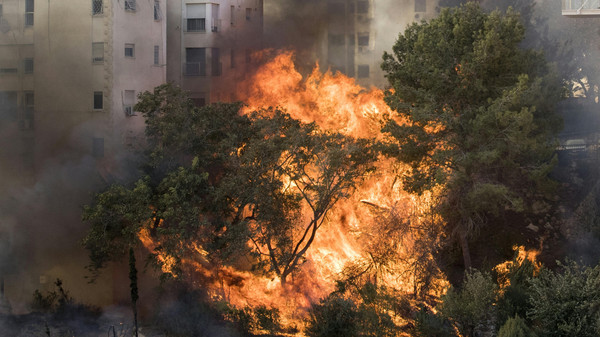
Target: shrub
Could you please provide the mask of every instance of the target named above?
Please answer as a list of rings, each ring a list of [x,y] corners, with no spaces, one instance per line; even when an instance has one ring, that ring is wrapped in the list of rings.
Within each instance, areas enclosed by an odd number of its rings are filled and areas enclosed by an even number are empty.
[[[508,319],[500,329],[498,333],[498,337],[536,337],[536,334],[532,332],[532,331],[527,325],[524,319],[518,316],[516,316]]]

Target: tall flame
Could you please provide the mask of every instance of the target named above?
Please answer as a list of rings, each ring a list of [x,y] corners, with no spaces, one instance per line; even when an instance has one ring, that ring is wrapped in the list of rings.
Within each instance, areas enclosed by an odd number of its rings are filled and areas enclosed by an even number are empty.
[[[284,323],[299,325],[303,310],[335,289],[335,281],[343,271],[349,268],[371,270],[382,268],[376,274],[376,282],[406,293],[414,293],[416,279],[411,270],[416,258],[412,254],[415,235],[411,229],[421,223],[432,220],[426,216],[432,195],[419,197],[408,194],[402,190],[402,182],[398,179],[404,168],[394,161],[383,158],[378,161],[377,171],[359,186],[350,198],[341,201],[333,208],[306,255],[307,261],[292,275],[291,286],[283,290],[277,279],[224,267],[221,272],[240,281],[215,284],[213,294],[237,306],[255,306],[262,305],[279,308]],[[280,107],[294,118],[306,122],[314,122],[324,129],[341,132],[349,136],[381,139],[381,121],[393,115],[383,99],[384,92],[376,88],[366,89],[356,84],[353,79],[339,73],[322,72],[317,65],[308,76],[304,77],[295,69],[293,52],[282,52],[263,65],[247,82],[242,84],[238,99],[248,104],[241,111],[246,114],[263,107]],[[383,266],[382,262],[384,250],[392,250],[398,255]],[[440,288],[445,285],[445,280],[439,279]]]

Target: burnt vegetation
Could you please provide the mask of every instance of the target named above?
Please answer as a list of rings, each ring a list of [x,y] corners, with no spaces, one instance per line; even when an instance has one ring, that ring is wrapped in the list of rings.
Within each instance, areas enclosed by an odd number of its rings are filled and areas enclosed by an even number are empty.
[[[143,164],[134,183],[110,185],[83,209],[83,220],[90,227],[82,243],[89,253],[92,282],[106,266],[129,262],[128,279],[133,324],[117,333],[114,325],[108,336],[126,335],[189,336],[385,336],[532,336],[600,336],[600,269],[597,243],[600,238],[600,187],[595,159],[586,152],[565,152],[558,137],[563,125],[556,107],[576,91],[587,104],[598,106],[598,66],[588,58],[598,51],[585,51],[585,41],[598,40],[598,35],[570,36],[566,44],[548,26],[550,16],[530,1],[522,0],[510,9],[507,1],[471,3],[441,10],[437,18],[408,26],[381,64],[390,83],[384,99],[393,112],[380,118],[381,131],[378,139],[354,137],[295,119],[281,107],[269,107],[243,113],[244,103],[219,103],[197,108],[183,91],[169,83],[141,94],[135,108],[146,120],[146,144]],[[361,233],[353,233],[366,253],[345,264],[328,295],[288,309],[288,303],[232,305],[230,290],[243,285],[254,276],[277,281],[278,299],[296,296],[306,275],[314,270],[308,255],[339,205],[375,173],[383,159],[401,167],[394,183],[416,200],[428,200],[427,208],[407,209],[400,202],[385,206],[369,200],[359,201],[372,217]],[[53,291],[33,293],[30,316],[3,315],[0,327],[17,335],[32,334],[52,336],[94,334],[105,326],[100,308],[79,304],[57,279]],[[145,278],[161,280],[152,300],[145,298],[137,282]],[[137,274],[143,263],[154,268]],[[142,316],[140,307],[153,309]],[[445,1],[457,5],[463,1]]]

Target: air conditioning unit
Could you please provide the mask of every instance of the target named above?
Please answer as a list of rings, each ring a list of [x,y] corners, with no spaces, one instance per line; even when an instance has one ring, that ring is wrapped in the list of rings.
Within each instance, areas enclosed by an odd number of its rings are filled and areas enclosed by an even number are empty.
[[[125,115],[128,116],[134,116],[133,106],[132,108],[132,106],[125,106],[124,109]]]

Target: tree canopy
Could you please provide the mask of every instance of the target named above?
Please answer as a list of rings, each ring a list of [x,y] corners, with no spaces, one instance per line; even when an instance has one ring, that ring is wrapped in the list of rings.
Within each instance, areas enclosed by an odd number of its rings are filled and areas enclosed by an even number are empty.
[[[471,265],[468,237],[491,218],[507,212],[542,211],[544,198],[549,196],[553,185],[547,176],[553,167],[554,135],[561,127],[561,121],[554,112],[554,106],[564,95],[563,87],[541,52],[519,48],[525,32],[518,14],[509,9],[505,14],[498,11],[487,14],[476,3],[469,3],[458,8],[444,9],[436,19],[410,25],[393,46],[393,53],[385,53],[382,66],[391,86],[385,98],[389,106],[397,112],[397,116],[388,120],[382,130],[390,135],[391,143],[387,153],[410,165],[410,169],[404,178],[404,188],[418,194],[440,185],[443,190],[438,210],[460,242],[466,269]]]
[[[372,170],[376,152],[370,142],[319,129],[314,123],[306,124],[293,119],[283,111],[271,108],[244,115],[239,114],[240,104],[219,104],[198,108],[194,107],[181,90],[170,85],[163,85],[141,95],[135,110],[143,112],[147,120],[148,158],[145,176],[132,187],[114,186],[96,196],[94,203],[85,209],[84,218],[93,226],[83,243],[89,249],[93,268],[99,269],[108,261],[121,257],[129,246],[138,244],[140,232],[145,230],[156,245],[153,252],[159,265],[169,262],[174,273],[181,272],[182,259],[190,259],[211,266],[232,262],[239,256],[248,257],[256,269],[274,273],[284,283],[289,275],[303,263],[305,255],[330,210],[340,198],[345,198],[358,182]]]

